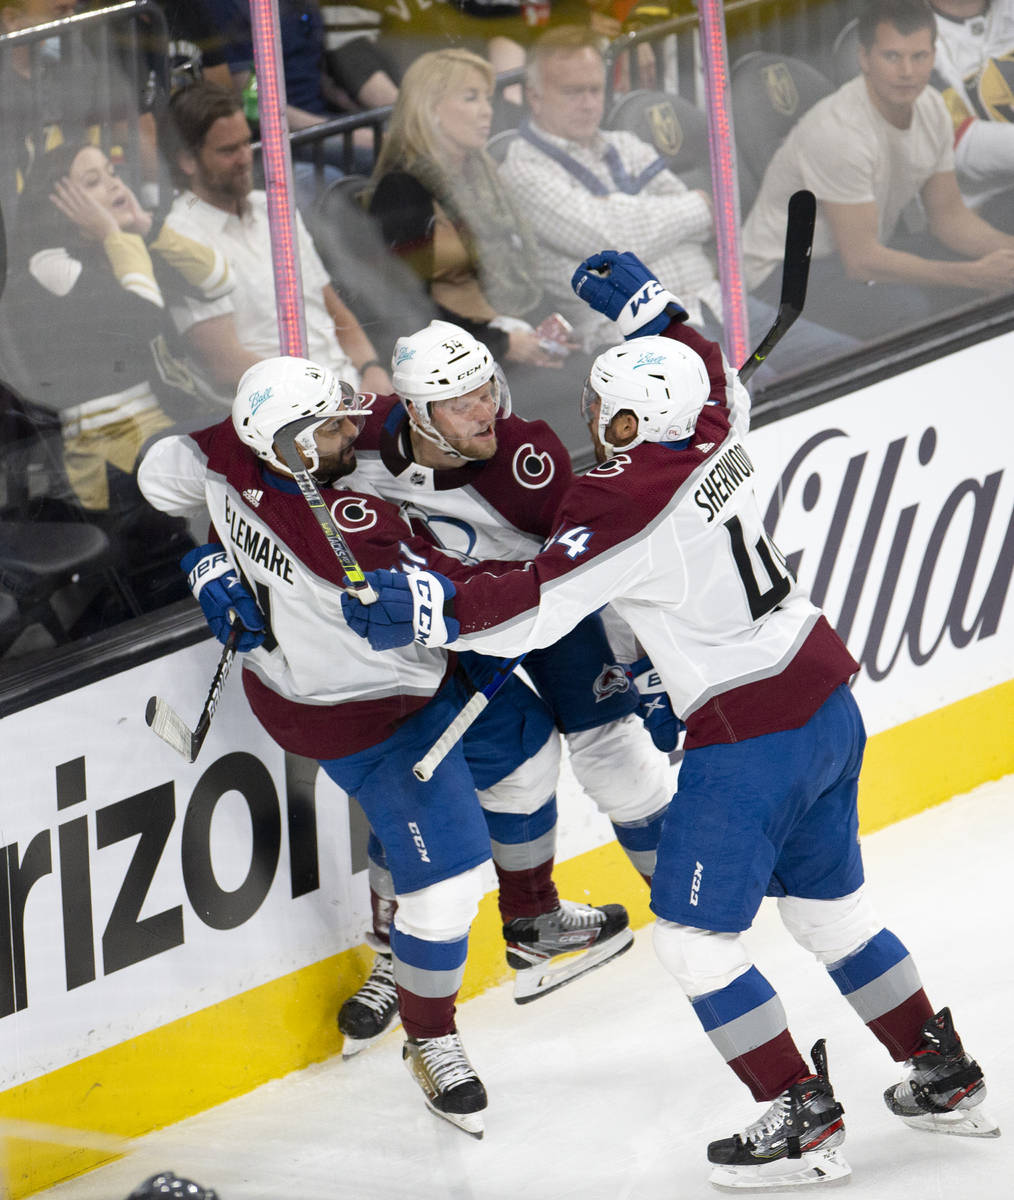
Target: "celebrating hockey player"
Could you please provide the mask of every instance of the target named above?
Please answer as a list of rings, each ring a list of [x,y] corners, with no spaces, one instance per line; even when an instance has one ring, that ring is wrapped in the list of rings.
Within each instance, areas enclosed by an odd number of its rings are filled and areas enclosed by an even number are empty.
[[[487,348],[461,327],[438,320],[413,335],[399,339],[392,358],[395,395],[375,399],[356,445],[357,468],[346,484],[397,503],[438,546],[461,560],[528,558],[536,553],[553,531],[554,514],[572,478],[569,454],[547,424],[512,415],[505,382]],[[662,819],[674,790],[674,772],[635,714],[639,695],[614,657],[599,617],[589,616],[553,646],[529,654],[524,666],[566,737],[572,769],[583,789],[612,820],[617,838],[639,873],[650,882]],[[553,910],[517,893],[511,882],[519,865],[541,872],[550,888],[555,849],[556,799],[534,788],[500,789],[496,801],[479,792],[490,827],[509,964],[516,968],[515,999],[526,1003],[587,971],[622,949],[611,941],[553,961],[563,948],[574,950],[579,929],[602,919],[599,911],[565,902]],[[379,951],[371,977],[339,1013],[339,1026],[356,1047],[380,1033],[397,1010],[385,942],[393,898],[389,875],[377,859],[377,840],[371,839],[370,873],[374,920],[371,942]],[[668,749],[675,749],[678,723],[670,715],[668,731],[659,730],[668,706],[658,705],[652,721],[653,736]]]
[[[150,504],[179,516],[210,510],[215,539],[184,558],[191,585],[216,636],[226,641],[233,613],[242,624],[243,686],[254,714],[279,745],[293,753],[314,758],[338,785],[357,798],[385,851],[398,905],[389,943],[405,1042],[403,1055],[434,1112],[480,1137],[486,1093],[461,1045],[455,1023],[455,999],[463,975],[469,928],[482,894],[481,865],[490,858],[490,835],[476,796],[477,780],[494,812],[503,792],[525,790],[545,800],[554,793],[560,753],[551,715],[530,689],[517,680],[490,705],[480,722],[427,783],[417,782],[409,769],[465,701],[468,685],[446,652],[411,646],[395,655],[378,656],[347,629],[339,609],[344,573],[276,445],[277,432],[298,417],[320,416],[297,440],[302,461],[319,485],[330,514],[363,566],[391,566],[404,551],[416,563],[434,562],[453,574],[461,565],[414,534],[396,507],[378,498],[332,487],[355,468],[354,442],[367,412],[328,370],[302,358],[273,358],[257,364],[243,375],[230,418],[192,435],[168,437],[155,444],[142,461],[138,481]],[[569,905],[571,942],[558,950],[625,949],[632,937],[623,906]],[[550,874],[517,863],[508,883],[520,917],[535,917],[560,907]],[[513,935],[520,947],[538,936],[525,928]]]
[[[560,509],[555,536],[533,561],[506,573],[475,566],[467,582],[443,580],[431,572],[370,574],[380,599],[368,609],[346,596],[341,603],[351,624],[379,648],[415,641],[508,655],[551,643],[591,611],[610,601],[630,624],[651,658],[687,731],[679,793],[663,824],[652,888],[656,952],[690,998],[701,1024],[730,1067],[767,1109],[741,1132],[710,1144],[711,1181],[722,1188],[754,1190],[833,1182],[851,1173],[839,1150],[844,1138],[843,1110],[830,1086],[823,1040],[812,1047],[813,1070],[793,1042],[778,994],[750,961],[743,939],[765,895],[774,895],[790,935],[824,963],[838,989],[907,1074],[884,1093],[888,1109],[916,1128],[972,1136],[995,1136],[998,1127],[981,1111],[985,1090],[981,1069],[964,1051],[947,1008],[933,1011],[907,949],[879,920],[865,892],[855,799],[866,734],[847,682],[858,666],[766,535],[752,485],[753,465],[744,445],[749,397],[717,346],[665,312],[681,306],[633,255],[606,251],[585,261],[573,277],[576,292],[615,320],[628,340],[595,359],[582,403],[600,465],[573,483]]]

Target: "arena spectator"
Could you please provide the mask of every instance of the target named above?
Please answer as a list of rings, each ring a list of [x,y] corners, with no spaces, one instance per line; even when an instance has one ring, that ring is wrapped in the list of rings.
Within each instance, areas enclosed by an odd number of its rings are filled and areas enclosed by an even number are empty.
[[[236,286],[232,295],[221,300],[214,315],[187,303],[173,308],[177,326],[184,333],[199,367],[218,391],[231,397],[243,372],[255,362],[280,352],[266,195],[253,187],[250,131],[237,94],[202,81],[174,94],[170,106],[170,128],[176,143],[172,156],[183,190],[172,206],[166,224],[180,232],[217,246],[228,260]],[[296,217],[309,353],[349,383],[386,395],[392,384],[361,324],[336,293],[302,220]]]
[[[143,208],[99,147],[69,142],[41,156],[29,174],[11,245],[13,270],[6,305],[17,349],[33,391],[30,398],[61,413],[65,464],[71,486],[84,508],[102,513],[140,500],[133,478],[137,457],[146,439],[172,425],[174,417],[199,408],[192,379],[170,351],[174,336],[167,305],[175,298],[189,296],[195,312],[221,298],[232,286],[222,254],[159,224]]]
[[[84,519],[107,533],[119,582],[92,600],[87,628],[99,628],[181,598],[177,562],[192,544],[184,521],[154,512],[141,497],[135,477],[139,456],[147,440],[181,421],[189,423],[205,409],[190,374],[173,352],[175,336],[168,308],[176,296],[189,295],[195,308],[212,303],[232,286],[220,254],[163,226],[143,208],[100,148],[84,143],[66,143],[39,157],[28,174],[11,242],[12,274],[3,301],[22,375],[22,391],[32,407],[54,412],[59,423],[62,463],[69,490],[63,495],[56,485],[46,498],[46,511],[58,519]]]
[[[496,169],[484,148],[491,126],[494,73],[489,63],[469,51],[450,49],[423,54],[406,73],[374,175],[370,210],[379,220],[387,243],[407,260],[427,286],[440,314],[484,342],[496,359],[547,367],[558,366],[560,360],[546,349],[530,321],[546,314],[542,287],[537,278],[537,252],[533,236],[499,181]]]
[[[317,0],[278,0],[278,18],[282,47],[282,70],[286,87],[286,116],[290,133],[310,129],[340,115],[333,92],[329,93],[324,55],[324,21]],[[253,59],[253,32],[250,13],[250,0],[205,0],[223,39],[229,68],[235,90],[248,96],[251,102],[246,115],[254,122],[257,82]],[[312,203],[321,187],[341,177],[344,160],[343,138],[324,139],[322,172],[316,181],[309,169],[295,169],[300,204]],[[364,129],[354,163],[356,170],[368,170],[373,165],[372,139]],[[312,162],[318,146],[303,143],[293,147],[293,157],[301,163]]]
[[[12,219],[18,196],[33,158],[66,138],[78,137],[92,121],[95,109],[97,76],[93,61],[84,48],[79,67],[62,60],[59,43],[48,42],[33,52],[27,42],[8,49],[0,75],[0,203],[8,222]],[[2,0],[0,7],[0,33],[13,34],[68,17],[75,11],[75,0]],[[42,130],[43,144],[36,145],[37,131]]]
[[[743,231],[744,261],[749,285],[765,300],[778,295],[777,265],[783,254],[786,198],[801,186],[811,189],[819,200],[807,309],[811,318],[863,338],[875,337],[967,300],[971,292],[998,294],[1014,289],[1014,238],[993,228],[968,208],[961,197],[955,173],[951,122],[941,95],[929,83],[934,61],[935,17],[925,0],[872,0],[858,20],[860,75],[814,106],[800,120],[773,157]],[[928,230],[905,240],[901,216],[913,212],[913,201],[920,201]]]
[[[933,82],[941,90],[955,126],[955,159],[958,181],[967,202],[986,220],[1007,232],[1014,231],[1014,0],[934,0],[938,32]]]
[[[656,264],[660,277],[685,305],[693,322],[721,341],[722,290],[715,272],[711,199],[705,191],[689,190],[651,146],[632,132],[601,130],[605,98],[605,65],[596,34],[580,26],[561,26],[549,30],[531,47],[526,88],[531,119],[523,122],[500,170],[503,184],[532,225],[539,243],[538,277],[556,308],[570,320],[588,351],[615,338],[614,323],[575,297],[569,283],[589,245],[629,245],[635,254]],[[780,373],[812,366],[815,358],[855,348],[856,342],[803,321],[798,323],[780,347],[775,367]],[[773,323],[774,310],[759,300],[748,301],[749,322],[760,332]]]

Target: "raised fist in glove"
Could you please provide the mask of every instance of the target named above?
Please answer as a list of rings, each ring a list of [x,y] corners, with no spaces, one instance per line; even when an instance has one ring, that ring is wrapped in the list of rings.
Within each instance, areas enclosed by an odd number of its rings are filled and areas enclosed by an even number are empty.
[[[344,593],[341,598],[342,610],[348,624],[358,635],[368,640],[373,650],[385,650],[408,645],[414,641],[428,647],[439,647],[455,640],[460,632],[459,622],[448,612],[447,605],[457,590],[450,580],[436,572],[418,571],[408,574],[387,570],[365,572],[365,577],[378,598],[368,605],[362,604],[356,596]]]
[[[625,339],[637,336],[662,334],[672,320],[683,321],[689,316],[676,297],[664,288],[653,274],[633,253],[605,250],[584,260],[572,277],[571,285],[576,294],[593,308],[616,322]]]
[[[638,711],[656,747],[667,754],[676,749],[680,734],[686,727],[674,712],[670,700],[659,675],[648,657],[644,657],[627,667],[626,672],[636,687],[639,697]]]
[[[228,641],[233,618],[243,627],[236,645],[239,652],[246,652],[262,644],[265,637],[265,624],[263,615],[228,559],[221,544],[210,543],[188,551],[179,564],[187,572],[190,589],[199,602],[207,622],[216,638],[224,644]]]

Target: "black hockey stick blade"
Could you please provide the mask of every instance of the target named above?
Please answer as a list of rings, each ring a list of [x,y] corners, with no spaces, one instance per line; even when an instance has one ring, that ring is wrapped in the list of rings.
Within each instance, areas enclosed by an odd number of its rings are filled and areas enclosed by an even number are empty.
[[[761,364],[799,316],[804,306],[808,280],[816,212],[816,201],[813,193],[805,189],[793,193],[788,202],[786,235],[780,301],[775,321],[755,350],[739,370],[740,379],[745,383]]]
[[[210,727],[211,720],[222,694],[223,687],[233,662],[242,627],[239,623],[234,621],[214,675],[206,700],[195,730],[191,731],[184,721],[166,701],[156,696],[150,697],[146,705],[145,720],[153,732],[191,763],[196,760]]]

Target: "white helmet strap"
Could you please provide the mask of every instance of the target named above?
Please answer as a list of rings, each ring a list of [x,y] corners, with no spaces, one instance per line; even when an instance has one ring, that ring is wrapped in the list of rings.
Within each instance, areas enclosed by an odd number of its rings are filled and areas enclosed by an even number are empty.
[[[448,455],[468,461],[467,457],[452,446],[436,428],[432,423],[429,412],[430,402],[405,399],[403,401],[412,427],[419,435]]]

